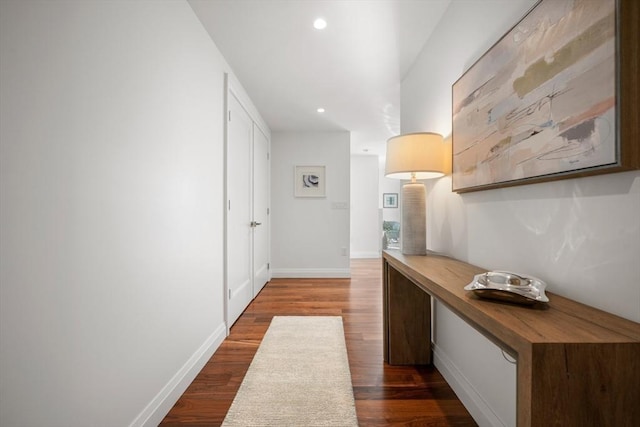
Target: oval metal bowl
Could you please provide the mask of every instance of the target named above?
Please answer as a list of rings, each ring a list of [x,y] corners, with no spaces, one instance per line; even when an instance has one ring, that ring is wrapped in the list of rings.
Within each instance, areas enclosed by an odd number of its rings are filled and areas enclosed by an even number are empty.
[[[491,271],[474,276],[474,280],[463,289],[471,291],[480,297],[510,302],[520,304],[531,305],[539,302],[544,303],[548,302],[549,300],[545,293],[546,283],[536,278],[506,271]]]

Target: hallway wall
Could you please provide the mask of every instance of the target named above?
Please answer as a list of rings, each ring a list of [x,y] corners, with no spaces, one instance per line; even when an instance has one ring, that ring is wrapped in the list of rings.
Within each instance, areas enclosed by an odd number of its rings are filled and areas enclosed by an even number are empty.
[[[634,321],[640,322],[640,172],[635,171],[461,194],[452,193],[450,176],[427,182],[428,248],[491,270],[509,270],[538,277],[548,283],[548,290]],[[535,4],[534,0],[487,0],[482,2],[453,1],[402,84],[401,132],[433,131],[442,133],[446,138],[451,132],[451,85]],[[515,367],[503,358],[501,350],[468,326],[442,304],[435,304],[435,357],[438,368],[449,374],[447,378],[481,425],[513,425],[515,421]],[[483,360],[483,368],[478,370],[478,360]]]
[[[349,277],[350,201],[350,133],[342,131],[334,132],[272,132],[271,194],[272,198],[272,231],[271,248],[273,277]],[[326,197],[312,198],[294,197],[294,174],[295,166],[326,166]]]
[[[0,295],[0,426],[95,426],[156,425],[225,336],[223,290],[223,203],[224,73],[231,71],[186,1],[4,1],[0,2],[0,256],[1,260]]]

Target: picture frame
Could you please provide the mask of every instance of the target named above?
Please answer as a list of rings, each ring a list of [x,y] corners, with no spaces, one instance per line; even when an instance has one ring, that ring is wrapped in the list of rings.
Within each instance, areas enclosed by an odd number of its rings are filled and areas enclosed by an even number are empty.
[[[326,197],[326,170],[325,166],[295,166],[294,181],[294,193],[295,197],[304,198],[319,198]]]
[[[606,0],[595,2],[570,2],[562,0],[540,0],[452,85],[452,188],[454,192],[465,192],[622,171],[640,168],[640,151],[637,147],[638,130],[633,118],[638,116],[638,107],[632,99],[638,95],[638,53],[632,46],[638,35],[637,25],[632,23],[638,11],[631,0]]]
[[[383,208],[398,208],[398,193],[383,193]]]

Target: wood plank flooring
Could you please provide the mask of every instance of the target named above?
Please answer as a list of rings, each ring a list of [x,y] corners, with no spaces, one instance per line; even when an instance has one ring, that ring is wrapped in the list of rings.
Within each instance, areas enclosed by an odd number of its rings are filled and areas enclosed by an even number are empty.
[[[359,426],[449,426],[464,427],[477,425],[435,367],[390,366],[383,363],[382,328],[381,259],[351,260],[352,279],[272,279],[231,328],[230,334],[162,422],[163,426],[191,425],[216,426],[221,424],[229,408],[256,351],[274,315],[334,315],[343,317],[345,334]]]

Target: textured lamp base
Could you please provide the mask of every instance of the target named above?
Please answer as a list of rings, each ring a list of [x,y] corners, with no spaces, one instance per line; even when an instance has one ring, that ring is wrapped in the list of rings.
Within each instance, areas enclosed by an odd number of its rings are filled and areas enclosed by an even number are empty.
[[[426,204],[425,188],[422,183],[408,183],[403,186],[402,191],[402,217],[401,230],[402,234],[401,247],[402,253],[406,255],[426,255]]]

